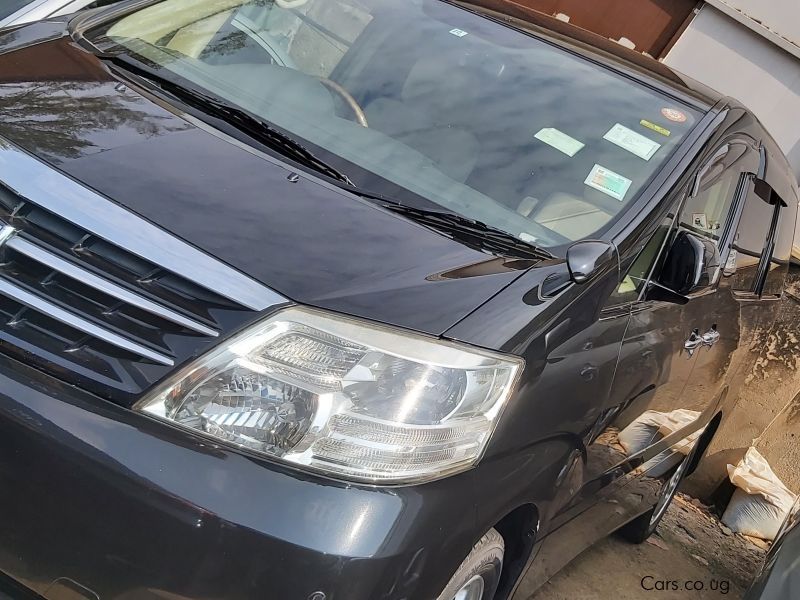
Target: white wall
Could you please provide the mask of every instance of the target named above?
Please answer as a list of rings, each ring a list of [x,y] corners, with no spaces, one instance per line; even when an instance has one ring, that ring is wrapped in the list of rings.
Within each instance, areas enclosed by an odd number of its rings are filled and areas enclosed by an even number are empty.
[[[768,28],[796,44],[800,44],[800,3],[796,0],[721,0],[732,7],[763,24]]]
[[[741,101],[755,112],[788,156],[796,174],[800,177],[800,60],[725,14],[707,4],[702,9],[666,57],[665,62],[675,69]],[[790,23],[791,28],[800,30],[800,0],[769,0],[726,0],[730,4],[751,5],[770,4],[773,18],[781,18]],[[776,11],[782,6],[780,16]]]

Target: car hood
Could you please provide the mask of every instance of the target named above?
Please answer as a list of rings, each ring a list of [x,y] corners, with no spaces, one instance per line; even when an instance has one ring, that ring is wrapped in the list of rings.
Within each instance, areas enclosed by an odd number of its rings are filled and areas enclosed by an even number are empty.
[[[297,302],[439,335],[492,297],[522,274],[504,261],[457,242],[304,173],[290,178],[292,167],[220,135],[115,78],[105,65],[66,35],[64,22],[46,22],[0,34],[0,135],[69,176]]]

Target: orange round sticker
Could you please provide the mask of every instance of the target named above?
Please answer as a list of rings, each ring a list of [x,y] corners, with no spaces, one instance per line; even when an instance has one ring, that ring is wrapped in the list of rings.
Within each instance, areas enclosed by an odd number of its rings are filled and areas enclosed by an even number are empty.
[[[664,117],[671,121],[681,123],[685,122],[688,119],[685,113],[679,110],[670,108],[662,108],[661,112]]]

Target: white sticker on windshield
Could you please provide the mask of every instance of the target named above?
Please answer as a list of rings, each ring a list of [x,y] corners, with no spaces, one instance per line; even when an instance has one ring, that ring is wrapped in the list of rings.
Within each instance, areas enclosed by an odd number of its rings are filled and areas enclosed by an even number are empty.
[[[604,135],[604,139],[647,161],[651,159],[662,145],[628,128],[621,124],[617,123]]]
[[[632,183],[631,180],[608,169],[597,164],[595,164],[584,183],[589,186],[602,192],[622,202]]]
[[[574,157],[586,145],[555,128],[544,128],[535,134],[535,138],[549,145],[570,157]]]
[[[449,33],[458,37],[463,37],[469,34],[468,33],[468,32],[456,28],[449,30]]]

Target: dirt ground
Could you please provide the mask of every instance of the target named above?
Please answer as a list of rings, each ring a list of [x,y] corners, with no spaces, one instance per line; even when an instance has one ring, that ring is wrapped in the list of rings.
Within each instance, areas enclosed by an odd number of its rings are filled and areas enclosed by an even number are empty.
[[[642,545],[632,545],[615,536],[600,542],[580,556],[541,589],[531,600],[666,600],[710,600],[742,598],[764,557],[766,546],[762,541],[762,547],[724,527],[701,503],[678,493],[655,536]]]

